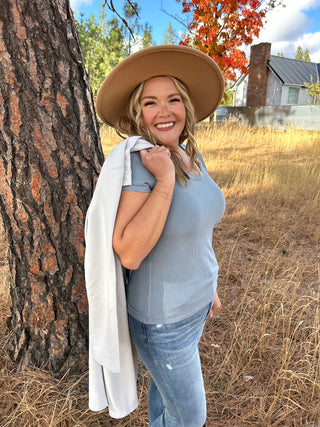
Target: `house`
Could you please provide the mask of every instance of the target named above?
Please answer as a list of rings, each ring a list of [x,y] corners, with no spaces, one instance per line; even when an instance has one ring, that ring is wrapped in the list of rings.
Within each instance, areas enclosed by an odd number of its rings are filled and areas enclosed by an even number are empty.
[[[239,78],[232,88],[234,92],[233,103],[235,107],[242,106],[251,107],[274,106],[296,106],[312,104],[314,100],[307,94],[305,82],[317,82],[320,76],[320,64],[271,55],[271,43],[261,43],[251,47],[250,60],[250,64],[248,68],[248,75],[244,75]]]

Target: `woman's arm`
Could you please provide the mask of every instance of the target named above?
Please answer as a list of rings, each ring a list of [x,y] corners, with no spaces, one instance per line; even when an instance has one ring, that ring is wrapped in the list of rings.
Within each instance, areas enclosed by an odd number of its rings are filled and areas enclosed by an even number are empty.
[[[115,251],[118,255],[123,266],[129,269],[137,269],[142,261],[149,253],[157,242],[160,237],[166,221],[172,198],[175,182],[175,171],[174,166],[170,158],[170,151],[166,148],[162,146],[156,146],[150,150],[142,150],[140,153],[143,165],[155,176],[157,181],[155,186],[151,193],[144,193],[133,191],[122,191],[119,203],[115,224],[113,238],[113,246]]]

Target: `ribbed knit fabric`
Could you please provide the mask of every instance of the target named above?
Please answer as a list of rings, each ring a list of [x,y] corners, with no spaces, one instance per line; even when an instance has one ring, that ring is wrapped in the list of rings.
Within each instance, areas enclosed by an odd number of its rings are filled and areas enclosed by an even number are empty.
[[[126,289],[128,312],[135,318],[143,323],[156,324],[162,324],[180,321],[190,316],[214,300],[217,286],[218,266],[212,246],[212,235],[213,227],[220,221],[225,209],[225,198],[217,185],[210,177],[200,155],[202,175],[191,175],[186,188],[176,181],[173,198],[164,229],[159,240],[151,252],[143,261],[138,269],[132,272]],[[132,185],[123,187],[124,190],[146,192],[151,192],[156,182],[153,175],[143,166],[139,153],[131,153]]]

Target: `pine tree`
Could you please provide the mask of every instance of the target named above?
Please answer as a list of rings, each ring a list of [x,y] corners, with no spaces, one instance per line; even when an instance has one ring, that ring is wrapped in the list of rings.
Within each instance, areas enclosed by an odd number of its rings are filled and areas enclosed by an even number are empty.
[[[103,7],[100,11],[98,23],[93,15],[86,19],[81,14],[79,19],[75,18],[76,27],[78,32],[82,52],[84,60],[90,79],[90,84],[95,96],[98,89],[106,76],[125,56],[124,40],[123,31],[123,26],[119,26],[118,18],[114,18],[110,21],[106,21],[106,14]]]
[[[303,60],[309,62],[311,62],[311,59],[309,54],[309,50],[307,49],[306,48],[303,54]]]
[[[147,22],[144,27],[144,31],[143,33],[142,40],[141,44],[142,48],[145,48],[153,46],[155,44],[152,35],[152,28]]]
[[[295,57],[296,60],[303,60],[303,50],[301,46],[299,45],[296,50]]]
[[[171,22],[169,22],[168,26],[164,34],[163,43],[165,45],[172,45],[176,44],[177,37],[175,36],[174,31],[172,27]]]
[[[295,54],[295,58],[296,60],[300,60],[309,62],[311,61],[308,49],[303,50],[301,46],[298,46]]]

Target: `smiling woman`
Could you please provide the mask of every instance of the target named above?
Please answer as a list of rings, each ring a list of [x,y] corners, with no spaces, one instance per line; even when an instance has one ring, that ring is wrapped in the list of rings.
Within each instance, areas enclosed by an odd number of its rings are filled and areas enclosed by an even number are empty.
[[[99,178],[98,187],[104,191],[96,191],[87,218],[88,230],[96,229],[95,239],[87,232],[87,259],[93,258],[92,266],[87,265],[98,280],[91,280],[90,274],[86,274],[93,341],[93,358],[98,359],[106,372],[105,353],[110,353],[106,345],[104,330],[99,337],[96,332],[105,321],[107,307],[101,308],[101,300],[106,294],[115,295],[119,290],[106,289],[99,269],[108,277],[111,271],[105,271],[106,259],[103,255],[99,264],[99,240],[106,238],[109,246],[111,237],[114,253],[111,258],[126,268],[126,301],[117,302],[119,308],[125,306],[127,310],[119,325],[126,326],[128,319],[131,338],[140,357],[152,376],[149,394],[149,426],[202,427],[206,419],[206,402],[198,346],[206,318],[213,315],[221,306],[217,291],[218,266],[212,247],[212,230],[224,214],[225,202],[222,192],[210,177],[198,149],[193,132],[196,119],[201,120],[213,112],[223,97],[224,84],[220,69],[207,55],[188,47],[176,46],[156,46],[139,52],[125,59],[108,75],[97,95],[97,111],[101,118],[129,137],[117,146],[109,155],[101,175],[105,176],[109,167],[111,183]],[[136,400],[134,395],[124,391],[119,379],[130,365],[121,362],[120,350],[120,369],[117,387],[115,381],[103,381],[114,386],[106,394],[113,400],[106,403],[113,414],[120,416],[133,410]],[[116,206],[111,223],[112,235],[101,236],[101,230],[107,229],[105,215],[100,215],[105,205],[109,211],[111,204]],[[114,189],[114,178],[120,174],[117,200],[106,198],[104,193],[109,185]],[[96,390],[99,379],[90,373],[91,395],[98,396]],[[128,170],[120,167],[123,150],[130,166]],[[116,342],[112,334],[108,341]]]
[[[128,135],[140,135],[155,145],[162,144],[170,148],[172,162],[174,163],[177,180],[183,185],[187,185],[188,173],[200,173],[200,167],[197,146],[194,136],[195,111],[186,87],[183,82],[176,78],[171,76],[157,76],[139,84],[132,93],[128,105],[128,115],[120,119],[115,127],[120,133]],[[180,145],[186,138],[188,140],[185,151]],[[176,142],[169,144],[172,137]]]

